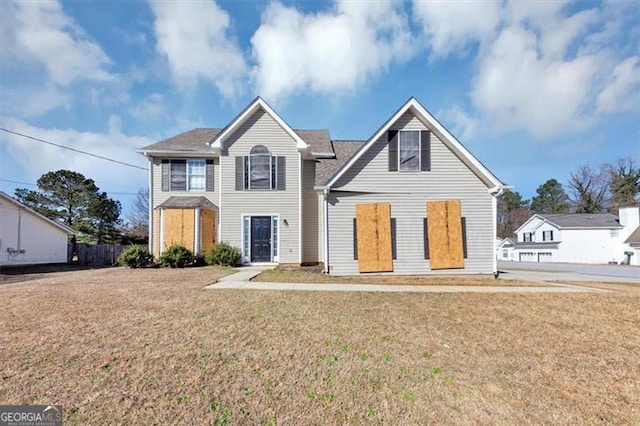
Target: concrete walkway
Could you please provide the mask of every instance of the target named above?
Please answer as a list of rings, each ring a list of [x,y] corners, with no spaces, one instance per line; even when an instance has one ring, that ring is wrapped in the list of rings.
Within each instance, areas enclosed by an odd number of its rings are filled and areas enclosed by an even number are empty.
[[[254,282],[250,280],[265,270],[274,268],[275,265],[240,267],[236,273],[223,277],[216,283],[206,286],[207,290],[228,289],[269,290],[327,291],[372,292],[405,292],[428,293],[570,293],[593,292],[598,293],[609,292],[605,290],[555,283],[548,283],[550,287],[502,286],[418,286],[396,285],[358,284],[316,283],[284,283]]]

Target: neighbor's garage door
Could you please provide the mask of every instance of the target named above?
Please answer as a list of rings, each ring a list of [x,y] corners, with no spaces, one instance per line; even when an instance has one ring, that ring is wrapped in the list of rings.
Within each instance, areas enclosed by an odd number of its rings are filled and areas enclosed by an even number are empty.
[[[519,259],[520,261],[529,262],[536,262],[537,260],[535,253],[531,252],[522,252],[520,253],[519,254]]]
[[[551,262],[552,260],[552,253],[548,252],[541,252],[539,253],[538,254],[538,262]]]

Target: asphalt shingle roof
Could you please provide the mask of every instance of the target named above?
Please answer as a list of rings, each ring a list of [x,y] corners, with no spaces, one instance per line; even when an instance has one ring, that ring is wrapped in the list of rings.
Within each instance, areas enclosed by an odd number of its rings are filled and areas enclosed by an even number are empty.
[[[141,148],[140,151],[158,151],[181,152],[210,153],[211,151],[208,145],[220,132],[223,129],[215,128],[197,128]],[[304,141],[310,145],[312,153],[333,153],[330,137],[328,130],[294,130]]]
[[[339,141],[332,141],[331,144],[337,158],[332,159],[321,159],[316,167],[316,185],[325,185],[345,163],[364,145],[365,141],[359,140],[354,140],[348,141],[343,140]]]
[[[543,214],[542,217],[562,228],[622,228],[617,217],[611,214]]]
[[[157,207],[160,208],[196,208],[213,209],[217,209],[217,206],[205,197],[203,196],[171,196]]]
[[[625,241],[626,244],[636,245],[640,245],[640,227],[639,227],[634,230],[634,231]]]

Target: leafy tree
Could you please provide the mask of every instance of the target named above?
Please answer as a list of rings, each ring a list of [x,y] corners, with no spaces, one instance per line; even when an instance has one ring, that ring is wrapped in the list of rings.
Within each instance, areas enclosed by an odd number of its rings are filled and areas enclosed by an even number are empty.
[[[87,178],[80,173],[67,170],[60,170],[53,172],[49,172],[40,177],[37,182],[38,190],[16,189],[15,194],[18,200],[40,213],[54,220],[62,222],[77,231],[88,234],[99,241],[104,241],[112,226],[118,223],[120,211],[120,203],[107,197],[106,193],[101,193],[93,180]],[[72,243],[75,243],[75,236],[72,236]]]
[[[563,213],[569,213],[569,199],[561,183],[560,183],[555,179],[548,179],[545,183],[538,187],[536,191],[538,195],[533,197],[531,203],[531,211],[534,213],[548,214]]]
[[[136,197],[132,205],[131,210],[126,216],[127,226],[124,230],[126,238],[141,244],[148,242],[149,222],[149,190],[146,188],[138,190]]]
[[[88,207],[89,224],[91,225],[90,232],[96,240],[98,244],[103,243],[115,243],[119,238],[119,233],[116,227],[120,222],[119,218],[121,210],[121,205],[119,201],[111,199],[107,196],[106,192],[102,192],[92,198]]]
[[[577,170],[569,175],[568,184],[572,194],[572,200],[574,207],[576,213],[599,213],[604,211],[607,200],[607,196],[609,185],[609,175],[603,166],[593,167],[588,164],[583,164]]]
[[[506,192],[499,197],[497,205],[498,236],[501,238],[506,238],[513,237],[515,230],[525,222],[530,215],[529,200],[523,199],[521,194],[516,191],[511,192]]]
[[[638,196],[640,193],[640,168],[634,158],[630,157],[618,159],[615,163],[606,166],[609,176],[609,190],[611,194],[611,210],[616,211],[620,206],[633,204],[638,202]]]

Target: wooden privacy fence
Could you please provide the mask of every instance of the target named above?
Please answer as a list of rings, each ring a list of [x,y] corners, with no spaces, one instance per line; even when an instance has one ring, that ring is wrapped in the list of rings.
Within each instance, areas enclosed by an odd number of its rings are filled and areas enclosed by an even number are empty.
[[[131,246],[125,245],[101,244],[95,245],[91,244],[77,243],[77,263],[81,265],[103,266],[115,264],[120,254]],[[71,252],[71,244],[68,251]],[[71,261],[74,259],[68,259]]]

